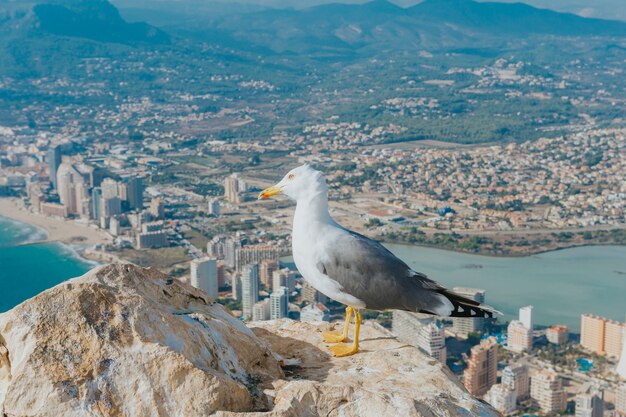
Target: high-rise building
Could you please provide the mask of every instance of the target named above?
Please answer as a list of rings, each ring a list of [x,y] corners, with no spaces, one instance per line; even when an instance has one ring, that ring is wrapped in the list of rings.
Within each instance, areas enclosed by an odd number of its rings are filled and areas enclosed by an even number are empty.
[[[226,283],[226,274],[224,262],[220,260],[218,260],[216,265],[217,271],[218,289],[221,288],[225,287]]]
[[[277,270],[279,266],[279,261],[276,259],[265,259],[260,262],[260,281],[263,286],[267,289],[271,288],[272,282],[273,272]]]
[[[566,409],[566,395],[563,389],[561,380],[556,373],[546,370],[542,370],[531,377],[531,397],[539,408],[545,413],[559,413]]]
[[[90,198],[87,185],[84,178],[74,167],[68,160],[59,166],[57,172],[57,182],[56,186],[61,202],[67,209],[68,214],[80,215],[81,217],[90,218]]]
[[[231,274],[231,290],[232,298],[236,300],[237,301],[242,301],[242,295],[241,272],[237,271],[236,271]]]
[[[217,217],[221,216],[220,215],[220,202],[218,198],[210,198],[208,201],[208,214]]]
[[[601,317],[588,314],[583,314],[581,317],[581,336],[580,343],[582,347],[600,355],[604,355],[604,341],[605,319]]]
[[[308,322],[323,321],[330,322],[330,312],[327,307],[320,303],[314,303],[306,306],[301,310],[300,320],[303,322]]]
[[[112,236],[117,236],[121,235],[121,225],[120,220],[116,217],[112,217],[110,218],[109,227],[109,231]]]
[[[270,310],[271,312],[270,303],[270,298],[265,299],[260,301],[254,304],[253,308],[252,321],[264,321],[270,319]]]
[[[239,204],[243,201],[240,193],[245,191],[245,184],[239,177],[237,173],[233,173],[233,174],[226,178],[224,182],[224,193],[225,199],[229,202],[233,204]]]
[[[295,282],[297,274],[293,271],[287,268],[282,268],[284,269],[277,270],[273,272],[272,281],[272,289],[277,289],[281,287],[288,287],[290,292],[294,291],[295,287]]]
[[[136,244],[138,249],[154,249],[164,247],[168,245],[167,238],[165,231],[161,230],[160,231],[144,232],[137,234],[136,240]]]
[[[621,357],[616,368],[616,373],[620,376],[625,380],[626,380],[626,331],[624,337],[622,345],[623,343],[623,345]]]
[[[619,322],[612,320],[606,320],[605,325],[605,332],[604,349],[607,356],[614,358],[620,358],[622,351],[624,339],[624,335],[626,332],[626,327],[624,323]]]
[[[417,336],[417,344],[418,348],[445,365],[447,357],[447,351],[445,343],[445,330],[442,323],[437,323],[433,321],[432,322],[421,327]]]
[[[567,326],[563,325],[556,325],[551,327],[546,330],[546,337],[548,341],[553,344],[560,345],[567,343],[569,336],[569,331]]]
[[[101,188],[99,187],[94,187],[92,190],[92,215],[94,219],[99,220],[101,216],[102,208],[102,195]]]
[[[527,352],[532,349],[533,341],[533,334],[532,330],[528,328],[519,320],[512,320],[507,329],[507,337],[508,335],[507,346],[508,350],[520,353],[525,351]]]
[[[589,383],[585,383],[576,397],[575,414],[576,417],[603,417],[604,411],[603,393],[599,390],[593,388]]]
[[[502,384],[494,384],[489,390],[485,396],[484,399],[503,415],[509,415],[516,411],[516,392],[507,387]]]
[[[241,271],[242,312],[245,319],[250,320],[252,317],[252,311],[253,305],[259,300],[259,267],[257,263],[244,266]]]
[[[192,260],[190,265],[191,273],[191,285],[197,288],[204,290],[208,295],[214,299],[218,297],[218,287],[217,264],[216,259],[206,257],[204,258]]]
[[[626,325],[623,323],[597,316],[584,313],[581,317],[581,339],[580,344],[584,348],[600,355],[606,355],[615,358],[619,358],[623,349],[624,340],[624,336]]]
[[[452,330],[458,337],[467,338],[470,333],[480,333],[484,331],[485,322],[485,318],[467,318],[463,317],[461,318],[454,318]],[[460,287],[454,287],[452,291],[467,298],[483,303],[485,302],[485,290],[481,289]]]
[[[100,187],[102,191],[102,197],[105,198],[121,197],[120,195],[118,182],[111,178],[105,178],[102,182]]]
[[[241,241],[237,238],[228,237],[224,242],[223,250],[224,252],[224,260],[226,265],[232,268],[235,268],[237,264],[237,258],[236,254],[237,250],[241,247]]]
[[[116,197],[102,197],[101,204],[100,218],[108,218],[122,213],[122,209],[121,198],[114,196]]]
[[[402,342],[417,347],[418,345],[418,335],[422,327],[432,323],[434,319],[432,315],[399,310],[394,310],[392,313],[392,333]]]
[[[528,368],[526,365],[520,364],[513,364],[504,368],[502,372],[502,384],[516,392],[516,398],[519,400],[523,400],[529,397],[530,393],[530,380]]]
[[[49,177],[52,184],[53,188],[57,189],[57,172],[62,162],[62,155],[60,146],[55,145],[51,145],[48,149],[47,154],[47,159],[49,171]]]
[[[214,257],[214,258],[222,260],[224,259],[224,243],[227,238],[223,235],[217,235],[207,242],[206,252],[208,256]]]
[[[251,245],[240,247],[235,249],[235,265],[236,269],[240,269],[245,265],[252,263],[258,263],[264,260],[277,260],[280,256],[280,249],[276,246],[272,244],[259,244],[255,245]]]
[[[288,312],[289,290],[287,287],[280,287],[279,289],[274,291],[270,296],[270,318],[273,320],[288,317]]]
[[[128,207],[132,210],[139,209],[143,209],[143,195],[145,187],[144,186],[143,179],[139,177],[133,177],[128,180],[127,185],[127,192],[126,199],[128,202]]]
[[[162,199],[158,198],[152,198],[150,202],[149,209],[150,214],[155,218],[158,219],[163,219],[165,216],[165,205]]]
[[[301,297],[303,302],[311,303],[320,303],[325,304],[329,302],[329,298],[325,295],[314,288],[311,284],[304,280],[302,284]]]
[[[626,383],[625,383],[618,387],[615,393],[615,405],[616,417],[626,417]]]
[[[524,326],[532,331],[534,327],[533,314],[533,306],[527,306],[519,309],[519,320]]]
[[[497,353],[498,347],[498,341],[494,336],[481,340],[480,344],[472,347],[468,365],[464,372],[463,381],[465,386],[469,393],[475,396],[480,396],[484,394],[496,383],[497,377],[497,367],[498,357]]]

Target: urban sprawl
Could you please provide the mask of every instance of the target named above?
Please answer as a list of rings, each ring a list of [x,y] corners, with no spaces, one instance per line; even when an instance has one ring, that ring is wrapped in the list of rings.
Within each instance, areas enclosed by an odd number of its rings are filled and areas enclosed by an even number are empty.
[[[121,259],[159,268],[203,290],[229,307],[242,321],[290,318],[306,321],[331,321],[341,317],[343,307],[307,285],[289,260],[292,207],[286,200],[257,203],[258,190],[279,180],[289,167],[307,162],[325,171],[331,191],[332,214],[348,226],[378,239],[452,247],[458,250],[510,254],[588,243],[616,242],[623,238],[626,159],[624,155],[626,129],[594,129],[528,142],[486,146],[447,145],[436,143],[375,144],[375,137],[392,132],[396,126],[373,126],[331,122],[307,126],[295,137],[276,136],[265,141],[249,142],[208,141],[188,143],[185,138],[139,137],[131,141],[99,141],[33,132],[30,128],[0,128],[0,196],[11,199],[21,209],[42,217],[62,219],[97,230],[107,242],[92,245],[77,238],[72,242],[85,257],[101,261]],[[626,373],[626,358],[618,365],[624,346],[625,324],[589,314],[582,315],[580,337],[557,323],[547,329],[533,324],[533,306],[520,308],[519,320],[504,324],[484,319],[445,319],[407,312],[364,312],[366,319],[376,321],[405,343],[416,346],[457,373],[470,393],[482,397],[505,415],[574,413],[578,416],[626,416],[626,385],[618,381],[617,368]],[[483,289],[453,288],[458,293],[485,303],[486,293]],[[412,108],[431,104],[390,100],[385,106]]]

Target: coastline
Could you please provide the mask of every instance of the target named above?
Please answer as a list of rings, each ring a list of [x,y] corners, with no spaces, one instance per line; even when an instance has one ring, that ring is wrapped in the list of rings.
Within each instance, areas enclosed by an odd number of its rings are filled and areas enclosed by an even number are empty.
[[[451,252],[462,254],[488,257],[493,258],[527,258],[543,254],[570,249],[586,247],[613,246],[625,246],[615,243],[596,243],[590,242],[582,244],[577,244],[565,245],[552,248],[542,248],[535,251],[527,252],[515,252],[504,254],[500,254],[492,253],[487,251],[483,252],[475,252],[441,246],[416,243],[409,243],[402,241],[397,241],[381,240],[380,243],[384,245],[390,244],[399,246],[418,247],[441,250]]]
[[[30,212],[25,208],[20,200],[13,198],[0,198],[0,216],[31,225],[41,229],[45,231],[47,235],[44,239],[39,239],[27,242],[28,244],[44,242],[58,242],[66,244],[78,244],[89,245],[102,244],[110,242],[110,238],[103,232],[95,229],[86,224],[82,224],[75,221],[70,221],[59,218],[48,217],[40,214]]]

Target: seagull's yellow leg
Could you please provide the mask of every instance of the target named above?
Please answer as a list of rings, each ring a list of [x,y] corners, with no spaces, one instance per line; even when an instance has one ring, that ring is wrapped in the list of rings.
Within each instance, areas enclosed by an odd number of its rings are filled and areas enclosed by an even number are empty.
[[[360,326],[362,318],[359,310],[357,309],[355,312],[355,332],[354,341],[352,345],[345,343],[339,343],[329,348],[333,355],[337,357],[349,356],[355,354],[359,349],[359,338]]]
[[[346,316],[345,325],[343,333],[335,332],[322,332],[324,342],[329,343],[337,343],[346,341],[348,339],[348,335],[350,323],[353,312],[353,308],[349,306],[346,309]]]

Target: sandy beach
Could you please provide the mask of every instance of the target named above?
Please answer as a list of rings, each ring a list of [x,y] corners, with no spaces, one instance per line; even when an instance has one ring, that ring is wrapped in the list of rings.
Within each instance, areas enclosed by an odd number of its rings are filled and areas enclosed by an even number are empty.
[[[109,241],[108,237],[104,232],[96,230],[86,224],[82,224],[76,221],[66,220],[58,218],[48,217],[28,211],[20,200],[12,198],[0,198],[0,215],[11,219],[30,224],[45,230],[48,236],[44,241],[56,241],[64,243],[75,243],[92,244],[105,243]]]

